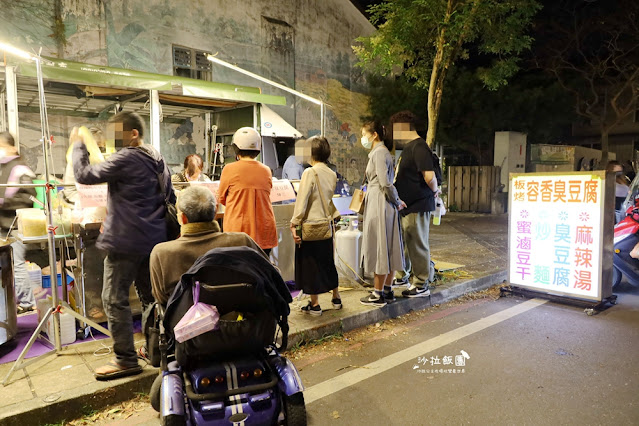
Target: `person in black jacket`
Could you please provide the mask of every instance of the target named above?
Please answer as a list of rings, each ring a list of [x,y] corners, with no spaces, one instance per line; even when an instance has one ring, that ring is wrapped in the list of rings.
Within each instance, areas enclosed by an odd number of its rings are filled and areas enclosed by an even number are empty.
[[[32,184],[36,174],[27,166],[18,154],[13,136],[8,132],[1,132],[0,137],[0,184]],[[36,196],[35,188],[2,187],[0,191],[0,226],[1,238],[8,238],[9,228],[13,225],[14,231],[18,225],[14,223],[17,209],[33,207],[33,203],[29,197]],[[25,262],[26,247],[22,242],[16,241],[11,244],[13,253],[14,265],[14,276],[17,307],[17,313],[24,313],[35,309],[35,301],[32,284],[30,284]]]
[[[104,261],[104,273],[102,298],[114,344],[115,360],[96,370],[95,375],[98,380],[105,380],[137,374],[141,372],[134,345],[132,320],[129,302],[129,288],[134,281],[143,307],[153,302],[150,282],[149,257],[154,245],[167,240],[165,217],[166,210],[165,199],[175,202],[169,169],[160,153],[143,142],[144,126],[141,117],[133,113],[119,113],[111,119],[107,128],[108,137],[114,139],[117,152],[101,164],[89,165],[89,155],[82,139],[74,127],[69,142],[74,143],[73,154],[74,174],[77,182],[84,184],[108,183],[107,216],[103,226],[104,231],[98,238],[96,246],[106,251],[107,255]],[[166,190],[165,194],[161,190],[162,185]]]

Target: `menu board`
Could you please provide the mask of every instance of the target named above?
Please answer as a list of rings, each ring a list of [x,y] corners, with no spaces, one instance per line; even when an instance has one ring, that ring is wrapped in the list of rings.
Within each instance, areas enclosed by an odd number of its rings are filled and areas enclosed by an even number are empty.
[[[106,184],[94,185],[87,185],[76,183],[76,187],[78,192],[80,204],[82,208],[97,207],[107,207],[108,186]]]

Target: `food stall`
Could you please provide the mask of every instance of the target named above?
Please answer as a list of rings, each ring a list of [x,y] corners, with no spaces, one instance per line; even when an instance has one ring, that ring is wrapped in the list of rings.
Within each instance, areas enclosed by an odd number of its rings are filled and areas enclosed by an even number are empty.
[[[161,152],[174,172],[180,171],[185,155],[199,153],[205,161],[205,172],[218,177],[224,165],[234,160],[229,150],[232,133],[239,127],[251,126],[263,131],[262,111],[266,111],[270,123],[277,114],[265,105],[285,105],[285,97],[263,94],[259,88],[211,82],[54,59],[48,59],[41,63],[51,132],[54,138],[52,174],[60,180],[66,165],[65,156],[68,146],[68,136],[73,127],[82,125],[103,128],[112,115],[121,111],[139,113],[146,121],[148,131],[145,140]],[[0,68],[2,105],[6,105],[6,121],[3,113],[0,127],[13,133],[21,148],[21,154],[38,175],[43,173],[40,145],[33,125],[39,112],[36,67],[30,62],[15,62]],[[74,304],[86,317],[100,321],[104,319],[100,297],[102,285],[102,254],[94,246],[100,231],[100,215],[88,215],[73,206],[58,201],[58,209],[70,209],[73,221],[71,236],[66,239],[67,256],[78,258],[71,275],[75,278]],[[273,254],[288,281],[292,279],[293,245],[288,226],[293,204],[281,205],[281,200],[276,203],[281,249]],[[272,131],[264,136],[271,139],[271,144],[263,144],[268,153],[263,152],[262,159],[278,159],[272,141],[279,136]],[[131,299],[133,311],[139,312],[139,303],[132,287]],[[112,141],[106,140],[105,156],[113,151]],[[288,254],[282,252],[287,247],[291,250]],[[279,182],[280,186],[291,183]]]

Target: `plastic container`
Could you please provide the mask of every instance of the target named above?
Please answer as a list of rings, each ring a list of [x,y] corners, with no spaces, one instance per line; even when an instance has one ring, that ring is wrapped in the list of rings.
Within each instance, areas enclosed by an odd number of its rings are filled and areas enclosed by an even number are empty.
[[[41,275],[42,281],[42,288],[51,288],[51,276],[49,275]],[[57,273],[57,286],[60,287],[62,286],[62,282],[61,273]],[[67,284],[70,284],[73,280],[73,278],[67,274]]]
[[[348,227],[338,230],[335,234],[336,254],[335,259],[338,275],[357,280],[357,275],[362,276],[362,269],[360,260],[362,243],[362,232],[357,228],[358,222],[356,218],[348,217]]]
[[[61,344],[68,344],[72,343],[76,341],[76,325],[75,318],[70,314],[65,312],[64,307],[60,314],[60,330]],[[54,324],[53,319],[53,314],[47,319],[46,329],[46,333],[50,341],[54,340],[53,328]]]
[[[35,208],[16,209],[18,232],[24,237],[39,237],[47,235],[46,217],[43,211]]]
[[[38,318],[38,323],[41,321],[48,309],[52,307],[52,300],[50,296],[42,298],[36,300],[36,306]]]
[[[442,206],[442,202],[438,197],[436,200],[436,206],[435,210],[433,214],[433,225],[437,226],[441,224]]]
[[[36,199],[40,201],[41,203],[45,203],[45,187],[35,187],[36,195]],[[57,194],[58,190],[62,190],[64,187],[59,187],[56,189],[52,189],[51,194],[52,198],[52,202],[57,199]],[[34,179],[33,182],[35,184],[44,184],[46,180],[42,179]],[[34,202],[33,207],[37,209],[44,210],[41,204]],[[50,183],[55,185],[61,183],[57,181],[51,180]]]
[[[38,264],[32,262],[26,261],[26,267],[28,274],[30,284],[32,288],[36,289],[42,287],[42,270]]]

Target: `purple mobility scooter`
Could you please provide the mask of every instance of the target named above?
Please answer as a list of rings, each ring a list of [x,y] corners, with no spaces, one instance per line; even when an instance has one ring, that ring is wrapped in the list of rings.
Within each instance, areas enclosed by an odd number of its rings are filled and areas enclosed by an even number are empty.
[[[289,292],[278,271],[258,251],[245,247],[213,249],[201,256],[182,277],[162,314],[160,337],[161,372],[151,391],[151,403],[160,413],[163,425],[306,425],[306,412],[301,379],[294,365],[278,353],[287,345],[289,304],[292,300]],[[173,328],[193,304],[193,287],[197,281],[200,287],[199,301],[216,307],[220,315],[218,328],[180,343],[174,341]],[[278,329],[281,333],[281,344],[277,344]]]

